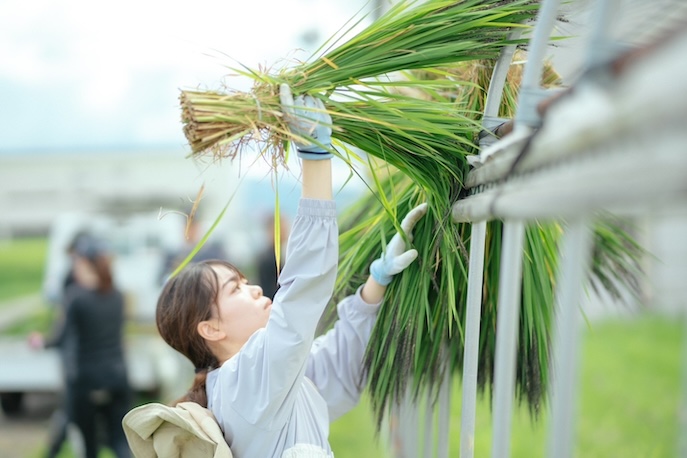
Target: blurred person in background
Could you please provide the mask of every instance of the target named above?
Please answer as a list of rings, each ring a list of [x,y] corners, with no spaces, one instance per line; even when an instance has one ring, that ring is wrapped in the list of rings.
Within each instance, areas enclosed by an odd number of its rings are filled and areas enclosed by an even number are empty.
[[[92,237],[77,238],[73,245],[71,274],[73,281],[65,290],[63,315],[52,336],[44,340],[40,336],[32,335],[33,346],[57,346],[63,355],[66,381],[65,392],[65,403],[68,422],[76,426],[81,434],[86,458],[97,458],[99,447],[97,425],[104,424],[107,443],[118,458],[129,457],[130,451],[120,422],[131,406],[131,393],[124,355],[123,336],[125,320],[125,307],[123,295],[115,288],[111,268],[111,259],[102,242]]]
[[[190,209],[187,221],[183,226],[184,234],[184,243],[182,247],[166,254],[160,274],[160,280],[163,284],[169,276],[185,259],[193,250],[197,245],[204,235],[203,229],[197,214],[193,216],[193,211]],[[226,260],[227,254],[223,246],[219,241],[209,238],[206,242],[193,257],[192,262],[198,262],[211,259]]]
[[[280,258],[279,267],[277,267],[275,240],[275,221],[274,214],[265,215],[264,222],[264,226],[266,234],[266,243],[264,247],[258,254],[257,261],[258,284],[262,286],[264,296],[273,299],[278,287],[278,279],[279,273],[284,264],[287,242],[289,233],[288,228],[288,222],[285,216],[279,215],[280,251]]]
[[[56,340],[64,325],[65,313],[65,305],[64,300],[66,292],[75,282],[73,266],[73,259],[77,244],[87,243],[92,236],[86,231],[80,231],[75,235],[67,248],[66,252],[69,262],[67,273],[62,280],[52,283],[61,283],[61,291],[46,296],[54,301],[56,308],[54,325],[50,337],[46,339],[38,332],[32,332],[29,336],[29,344],[33,349],[50,348],[56,348],[60,356],[63,377],[74,369],[67,368],[70,359],[66,356],[70,352],[65,350],[64,342]],[[49,428],[47,458],[53,458],[58,456],[62,446],[66,442],[69,422],[67,415],[65,394],[64,392],[60,394],[60,403],[52,415]]]

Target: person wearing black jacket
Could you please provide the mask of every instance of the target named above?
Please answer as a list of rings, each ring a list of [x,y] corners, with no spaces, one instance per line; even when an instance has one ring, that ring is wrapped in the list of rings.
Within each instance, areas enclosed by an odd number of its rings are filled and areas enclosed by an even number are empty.
[[[57,310],[57,317],[52,327],[53,330],[47,340],[37,331],[30,333],[28,340],[29,346],[35,349],[54,348],[59,352],[62,367],[62,376],[71,371],[67,367],[68,362],[65,356],[70,351],[64,351],[62,339],[58,339],[64,327],[64,297],[66,292],[75,283],[72,262],[77,244],[84,244],[87,240],[91,240],[92,236],[88,231],[80,231],[75,235],[67,248],[66,253],[69,258],[69,269],[63,280],[58,295],[47,294],[48,298],[55,302]],[[53,458],[59,456],[64,443],[67,441],[69,421],[67,417],[66,406],[66,394],[61,390],[60,395],[60,403],[51,417],[48,435],[48,445],[45,458]],[[63,385],[63,391],[66,384],[66,381]]]
[[[123,334],[125,319],[125,309],[123,295],[114,286],[108,253],[100,241],[91,237],[78,240],[74,247],[72,275],[75,281],[65,290],[64,305],[64,317],[56,333],[45,342],[44,346],[60,346],[64,359],[66,386],[66,408],[69,422],[77,426],[83,438],[86,458],[96,458],[98,454],[99,418],[104,420],[108,445],[118,458],[129,457],[130,451],[121,424],[122,419],[131,407],[131,393],[124,355]]]
[[[279,268],[277,267],[275,243],[275,224],[274,215],[270,215],[264,219],[264,227],[266,231],[266,243],[262,250],[258,254],[256,264],[258,276],[258,282],[263,289],[263,294],[273,300],[275,293],[279,287],[278,282],[279,273],[283,267],[284,255],[281,256]],[[279,227],[280,237],[280,252],[286,254],[286,246],[288,239],[288,223],[286,217],[280,216],[280,223]]]

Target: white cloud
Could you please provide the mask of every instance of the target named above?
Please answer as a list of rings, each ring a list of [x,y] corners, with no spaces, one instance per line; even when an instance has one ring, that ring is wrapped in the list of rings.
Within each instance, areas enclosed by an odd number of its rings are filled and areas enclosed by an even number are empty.
[[[316,35],[318,43],[311,43],[313,48],[332,35],[365,4],[367,0],[328,2],[309,0],[268,0],[248,2],[236,0],[198,0],[193,2],[174,0],[122,0],[110,4],[85,0],[3,0],[0,4],[0,99],[5,115],[0,114],[0,150],[22,146],[35,146],[37,141],[44,141],[46,145],[95,144],[108,141],[136,119],[162,133],[178,129],[177,99],[179,88],[198,87],[218,87],[229,66],[239,62],[253,68],[272,65],[286,57],[308,58],[308,53],[296,51],[305,35]],[[25,104],[18,111],[29,113],[42,112],[41,119],[63,118],[60,130],[49,124],[36,127],[43,132],[41,136],[26,136],[27,129],[10,124],[27,121],[6,114],[13,109],[9,102]],[[135,129],[128,141],[148,141],[162,136]],[[102,136],[104,126],[89,130],[88,122],[112,123],[111,135]],[[248,88],[248,81],[232,80],[233,89],[244,90]],[[82,125],[65,129],[69,120]],[[73,134],[68,138],[61,138],[64,130]],[[74,137],[73,132],[83,132],[82,137]],[[175,123],[173,127],[164,124],[164,120]]]
[[[122,101],[131,86],[131,74],[121,69],[111,68],[105,68],[92,74],[84,83],[80,104],[84,111],[96,114],[102,112],[112,112],[122,107]]]

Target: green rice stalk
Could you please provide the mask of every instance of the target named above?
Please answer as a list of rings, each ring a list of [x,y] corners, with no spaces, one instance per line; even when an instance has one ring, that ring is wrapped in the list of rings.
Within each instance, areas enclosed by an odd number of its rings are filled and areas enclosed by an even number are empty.
[[[444,369],[456,374],[462,373],[464,345],[463,329],[466,313],[468,251],[470,242],[470,225],[449,223],[440,228],[442,220],[451,217],[448,212],[437,214],[435,205],[430,205],[430,213],[420,221],[414,231],[414,245],[419,251],[419,258],[390,285],[366,354],[365,366],[368,374],[368,388],[374,413],[379,425],[392,404],[404,397],[410,385],[416,395],[427,389],[434,394],[442,381]],[[559,245],[563,229],[559,224],[533,222],[526,227],[523,262],[521,307],[516,364],[516,398],[528,407],[535,419],[544,405],[549,384],[550,346],[554,315],[554,295]],[[352,293],[365,281],[371,261],[381,254],[384,240],[389,240],[397,229],[394,219],[379,210],[379,196],[371,194],[346,210],[341,220],[339,275],[334,297],[335,302]],[[484,283],[480,327],[478,387],[488,395],[492,394],[495,357],[498,290],[500,275],[502,222],[494,221],[487,224]],[[632,243],[629,234],[606,217],[595,223],[594,267],[589,274],[593,283],[599,281],[599,272],[611,279],[620,292],[637,282],[641,274],[634,268],[631,274],[615,270],[618,260],[641,253],[636,244],[629,250],[610,250],[605,246]],[[380,187],[386,195],[393,195],[398,209],[398,219],[429,196],[422,189],[401,173],[395,172],[382,181]],[[336,309],[330,306],[324,319],[322,331],[335,320]]]
[[[645,273],[640,265],[649,253],[636,241],[632,234],[637,234],[638,230],[629,220],[605,213],[596,228],[594,251],[592,266],[593,276],[591,287],[599,295],[602,290],[608,293],[614,300],[622,302],[632,299],[641,302],[641,288]]]
[[[511,44],[506,35],[514,28],[526,27],[523,23],[535,17],[539,4],[530,0],[463,0],[431,0],[426,2],[399,2],[386,14],[349,41],[301,68],[296,69],[290,81],[295,89],[304,92],[330,91],[341,86],[348,86],[369,77],[374,77],[396,71],[438,67],[447,64],[484,59],[497,59],[504,44]]]
[[[377,178],[377,191],[347,210],[342,220],[339,272],[335,296],[337,300],[355,290],[365,280],[370,263],[381,254],[384,240],[388,240],[398,228],[398,220],[420,202],[429,201],[429,211],[415,229],[413,245],[419,250],[419,258],[389,286],[365,360],[373,409],[379,425],[391,403],[400,399],[411,386],[417,395],[426,389],[436,393],[445,369],[457,374],[462,371],[470,225],[451,223],[450,207],[462,192],[461,181],[466,169],[464,155],[475,152],[468,139],[477,133],[478,127],[468,118],[480,116],[492,67],[489,62],[483,61],[412,74],[424,79],[449,78],[453,83],[453,92],[436,91],[442,85],[428,85],[425,100],[439,99],[438,105],[452,115],[453,111],[445,105],[445,100],[455,100],[454,110],[466,118],[462,123],[453,121],[442,127],[444,138],[423,139],[422,155],[402,150],[407,139],[396,138],[394,131],[370,132],[367,136],[355,135],[345,140],[386,160],[394,167],[382,163],[373,173],[388,173],[384,179]],[[516,368],[516,395],[536,417],[544,402],[549,380],[550,335],[553,321],[555,279],[561,226],[534,222],[527,226],[524,249],[521,307]],[[481,389],[491,394],[494,370],[498,290],[500,269],[502,222],[494,221],[487,225],[484,283],[480,338],[478,383]],[[592,278],[595,283],[612,281],[619,291],[627,285],[637,284],[640,248],[618,224],[606,217],[597,224]],[[514,65],[508,78],[501,116],[513,116],[521,74],[520,67]],[[556,85],[559,77],[547,66],[544,77],[545,85]],[[462,152],[445,146],[450,135],[462,148]],[[333,321],[335,309],[329,308],[323,327]],[[379,202],[391,202],[385,212],[379,212]],[[473,79],[461,83],[460,78]]]
[[[233,70],[253,79],[255,83],[251,93],[228,91],[182,91],[180,95],[184,131],[194,156],[209,153],[215,156],[234,158],[249,142],[257,142],[262,152],[274,155],[273,161],[276,165],[283,161],[284,145],[294,138],[287,129],[284,117],[280,110],[278,87],[281,82],[289,84],[295,94],[308,93],[322,97],[327,103],[341,93],[367,100],[375,95],[370,85],[398,84],[392,81],[367,81],[398,71],[433,67],[468,60],[496,58],[504,45],[511,43],[508,39],[509,32],[535,16],[538,4],[530,0],[430,0],[425,2],[413,1],[398,2],[388,13],[342,45],[328,51],[311,61],[280,71],[275,75],[246,68]],[[373,117],[364,114],[358,121],[358,131]],[[332,108],[333,126],[339,126],[338,113]]]

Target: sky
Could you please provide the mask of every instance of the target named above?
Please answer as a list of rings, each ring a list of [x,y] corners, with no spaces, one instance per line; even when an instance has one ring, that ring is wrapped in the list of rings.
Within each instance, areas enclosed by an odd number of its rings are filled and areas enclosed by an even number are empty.
[[[237,63],[253,68],[282,66],[306,58],[360,11],[367,12],[371,7],[367,0],[322,1],[318,0],[196,0],[121,0],[110,4],[83,0],[1,0],[0,5],[0,154],[31,150],[52,150],[185,147],[178,103],[179,90],[191,88],[218,89],[224,84],[234,90],[247,90],[251,84],[244,78],[224,78]]]

